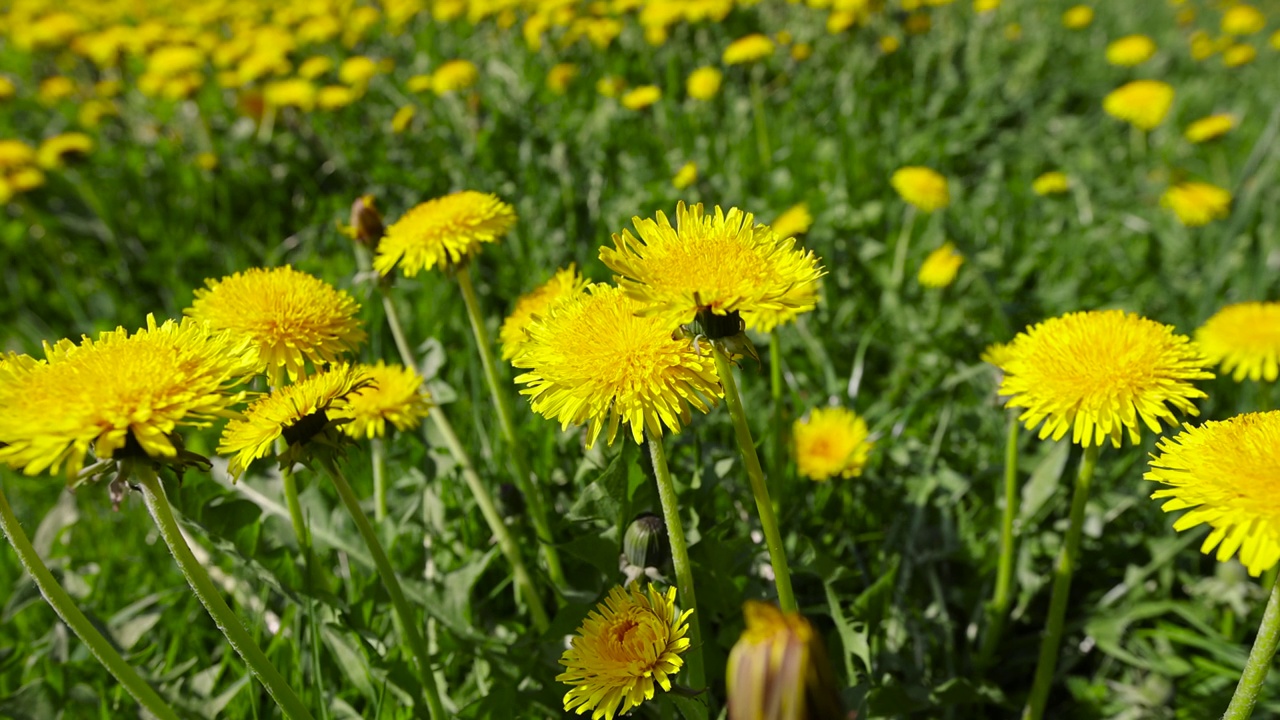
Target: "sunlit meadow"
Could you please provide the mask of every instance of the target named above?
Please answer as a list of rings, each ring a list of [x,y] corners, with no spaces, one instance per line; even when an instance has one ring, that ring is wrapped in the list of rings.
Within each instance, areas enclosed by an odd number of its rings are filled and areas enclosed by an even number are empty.
[[[1280,2],[1197,0],[1077,3],[1066,0],[218,0],[13,0],[0,10],[0,528],[0,718],[57,718],[612,718],[767,720],[875,718],[1238,718],[1280,716],[1280,673],[1268,673],[1280,636],[1280,397]]]

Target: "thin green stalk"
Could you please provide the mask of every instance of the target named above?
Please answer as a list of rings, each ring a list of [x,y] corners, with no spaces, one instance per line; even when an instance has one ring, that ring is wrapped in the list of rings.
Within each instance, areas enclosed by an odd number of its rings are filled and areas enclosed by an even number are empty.
[[[300,503],[297,481],[291,467],[281,466],[280,470],[283,483],[283,490],[292,526],[299,543],[305,554],[310,553],[311,543],[310,536]],[[282,439],[278,444],[277,454],[283,450],[284,443]]]
[[[733,372],[732,363],[718,343],[712,343],[716,367],[723,386],[726,403],[734,425],[736,438],[740,449],[756,503],[774,573],[780,606],[783,612],[799,612],[792,587],[790,573],[782,539],[762,468],[757,455]]]
[[[276,669],[258,646],[234,612],[228,607],[204,568],[194,556],[181,532],[159,478],[147,467],[139,465],[135,477],[142,488],[147,507],[179,568],[200,601],[233,648],[242,658],[250,670],[259,680],[288,717],[298,720],[314,720],[312,716],[285,679]]]
[[[23,566],[32,577],[47,602],[105,668],[145,710],[159,720],[178,720],[178,715],[166,701],[153,689],[117,651],[112,643],[104,637],[78,608],[76,603],[58,583],[27,537],[0,487],[0,529],[9,540]]]
[[[755,128],[758,151],[761,159],[762,168],[766,170],[770,169],[772,165],[772,156],[767,128],[765,124],[765,113],[763,89],[759,77],[760,70],[757,66],[751,74],[750,88],[753,111],[753,120]]]
[[[908,204],[904,213],[902,228],[897,240],[890,282],[890,288],[896,294],[903,284],[905,277],[905,265],[917,210],[914,205]]]
[[[683,529],[676,492],[666,458],[661,437],[649,437],[648,443],[657,482],[658,492],[670,542],[672,561],[676,577],[681,607],[686,610],[694,610],[689,620],[690,649],[686,657],[688,671],[683,682],[696,691],[705,686],[705,671],[700,626],[691,561],[688,554],[688,546]]]
[[[398,316],[398,312],[386,287],[379,283],[378,285],[381,296],[385,314],[394,342],[401,357],[402,364],[406,367],[417,371],[418,367],[412,350],[408,343]]]
[[[1228,707],[1223,716],[1223,720],[1246,720],[1250,718],[1280,641],[1280,585],[1273,582],[1269,599],[1258,632],[1239,682]]]
[[[1059,653],[1072,574],[1077,559],[1082,532],[1085,510],[1100,447],[1095,444],[1085,448],[1074,487],[1067,532],[1055,569],[1049,611],[1032,688],[1023,713],[1023,720],[1040,720],[1044,713]]]
[[[534,528],[539,537],[541,550],[552,582],[559,588],[566,587],[566,581],[550,525],[545,501],[529,467],[522,443],[518,441],[509,396],[499,378],[492,354],[490,339],[486,330],[468,267],[464,265],[457,269],[456,274],[463,296],[473,333],[480,355],[482,367],[498,414],[500,427],[516,468],[516,484],[525,497]]]
[[[1004,485],[1004,507],[1001,524],[997,577],[993,598],[989,607],[989,621],[977,661],[978,667],[984,668],[989,665],[999,641],[1012,597],[1014,558],[1014,523],[1018,509],[1018,486],[1017,482],[1019,422],[1017,411],[1009,411],[1008,416],[1008,428],[1006,442]]]
[[[370,443],[371,451],[371,460],[374,489],[375,513],[375,520],[380,523],[386,519],[387,513],[387,497],[385,477],[385,448],[381,438],[372,438]]]
[[[406,599],[394,569],[370,521],[360,505],[359,499],[344,475],[332,459],[326,459],[323,464],[371,554],[382,582],[389,595],[405,641],[417,662],[423,690],[430,717],[434,720],[442,720],[447,717],[441,701],[429,653],[419,629],[419,624],[414,612]]]
[[[783,481],[783,469],[785,464],[784,437],[784,424],[782,358],[778,328],[775,328],[770,337],[770,378],[771,398],[773,406],[773,419],[770,476],[775,484]],[[781,492],[776,484],[773,490]]]

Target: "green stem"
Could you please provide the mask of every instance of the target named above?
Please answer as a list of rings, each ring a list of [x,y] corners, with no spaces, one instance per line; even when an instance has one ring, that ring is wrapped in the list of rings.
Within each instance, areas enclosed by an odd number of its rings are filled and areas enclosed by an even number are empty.
[[[34,580],[42,595],[57,614],[88,647],[90,651],[108,671],[147,712],[159,720],[178,720],[178,715],[170,706],[135,670],[117,651],[112,643],[104,637],[78,608],[75,602],[59,584],[37,553],[19,523],[0,487],[0,529],[9,540],[24,567]]]
[[[1008,428],[1006,442],[1004,485],[1004,507],[1001,524],[999,545],[1000,551],[995,589],[989,610],[989,621],[977,662],[980,668],[988,667],[999,641],[1012,597],[1012,583],[1014,564],[1014,523],[1018,510],[1018,486],[1017,482],[1019,422],[1017,413],[1012,411],[1008,414]]]
[[[690,650],[686,658],[688,670],[684,683],[696,691],[705,686],[705,674],[699,615],[696,608],[696,598],[692,567],[688,552],[688,547],[681,520],[676,492],[666,458],[661,437],[649,437],[648,443],[656,478],[659,497],[668,532],[674,568],[682,609],[694,610],[689,621]]]
[[[775,328],[770,337],[770,377],[771,397],[773,405],[773,423],[770,476],[775,484],[774,490],[782,494],[777,484],[783,482],[784,477],[785,453],[783,440],[785,435],[784,427],[782,359],[778,328]]]
[[[385,476],[385,448],[381,438],[371,438],[371,460],[374,489],[375,511],[375,520],[380,523],[386,519],[387,513],[387,498]]]
[[[758,67],[752,71],[750,88],[753,110],[753,115],[757,144],[762,166],[766,170],[770,169],[772,164],[772,156],[768,134],[765,122],[765,112],[763,90],[759,76],[759,71]]]
[[[905,264],[910,244],[913,227],[917,211],[914,205],[908,204],[904,213],[902,228],[897,240],[890,282],[890,288],[896,293],[902,286],[905,280]]]
[[[1228,707],[1223,716],[1223,720],[1247,720],[1251,716],[1280,640],[1280,584],[1273,583],[1269,599],[1254,643],[1239,682]]]
[[[381,580],[390,597],[403,636],[418,664],[424,693],[430,716],[434,720],[443,720],[446,716],[441,700],[429,654],[413,610],[406,599],[393,567],[368,517],[360,506],[359,500],[347,479],[332,459],[325,459],[324,465],[352,519],[370,552]]]
[[[160,480],[150,468],[139,465],[135,476],[142,488],[147,507],[179,568],[219,629],[288,717],[298,720],[313,720],[312,716],[285,679],[276,669],[258,646],[234,612],[228,607],[204,568],[194,556],[183,535],[173,514]]]
[[[515,466],[516,484],[528,502],[528,508],[552,582],[559,588],[567,587],[559,554],[555,547],[545,501],[529,467],[523,446],[517,438],[509,396],[499,378],[492,354],[491,344],[467,265],[457,268],[456,275],[462,292],[468,315],[481,360],[482,367],[497,411],[500,427]]]
[[[1045,710],[1059,652],[1073,569],[1078,555],[1086,506],[1100,447],[1096,444],[1085,447],[1074,488],[1067,532],[1055,569],[1049,612],[1032,687],[1023,714],[1023,720],[1040,720]]]
[[[762,469],[747,422],[746,415],[733,373],[732,364],[719,344],[713,342],[713,352],[718,374],[723,386],[726,403],[734,425],[736,437],[753,492],[773,569],[780,606],[783,612],[799,612],[792,588],[790,572],[781,535]]]
[[[379,291],[381,295],[385,316],[403,365],[407,368],[418,371],[414,353],[408,343],[398,316],[398,313],[387,289],[382,283],[378,283]]]
[[[299,543],[305,554],[310,552],[311,544],[310,536],[299,500],[297,480],[291,468],[282,465],[280,469],[283,483],[283,490],[292,526]]]

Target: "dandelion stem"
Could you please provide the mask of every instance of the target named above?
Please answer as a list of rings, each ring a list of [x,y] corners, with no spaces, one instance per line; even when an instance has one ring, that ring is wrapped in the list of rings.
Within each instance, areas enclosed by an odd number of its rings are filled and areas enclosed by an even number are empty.
[[[283,465],[280,469],[283,485],[283,490],[292,526],[300,546],[306,554],[310,552],[311,544],[309,533],[299,499],[297,480],[291,468]],[[283,442],[281,442],[278,451],[283,451]]]
[[[517,438],[509,396],[499,379],[492,353],[491,344],[467,265],[463,265],[456,271],[483,369],[497,412],[501,429],[515,465],[517,486],[525,497],[551,581],[560,589],[567,586],[559,554],[555,547],[545,501],[529,467],[523,446]]]
[[[1246,720],[1250,718],[1280,641],[1280,584],[1273,582],[1269,599],[1258,632],[1239,682],[1228,707],[1223,716],[1223,720]]]
[[[694,610],[689,621],[690,648],[687,660],[688,666],[687,685],[696,690],[705,686],[705,675],[699,616],[696,607],[696,597],[691,563],[688,553],[688,546],[683,529],[676,492],[666,458],[661,437],[649,437],[648,442],[657,484],[659,497],[669,537],[674,568],[682,607],[687,610]]]
[[[758,149],[760,156],[762,168],[766,170],[770,169],[772,164],[772,156],[767,128],[765,124],[765,113],[763,89],[759,78],[760,70],[758,66],[753,71],[751,76],[750,87],[753,111],[753,118]]]
[[[1074,488],[1067,532],[1055,568],[1049,611],[1032,688],[1023,713],[1023,720],[1040,720],[1045,710],[1059,652],[1073,569],[1078,555],[1086,506],[1100,447],[1096,444],[1085,447]]]
[[[723,386],[726,403],[734,425],[736,437],[753,492],[773,569],[780,607],[785,612],[797,612],[798,608],[792,588],[789,568],[782,539],[762,468],[753,441],[742,402],[733,373],[732,363],[718,343],[713,343],[713,351],[718,374]]]
[[[32,577],[47,602],[98,660],[138,703],[158,720],[178,720],[178,715],[166,701],[156,692],[118,652],[113,644],[98,631],[58,582],[40,557],[23,530],[0,487],[0,527],[17,554],[23,566]]]
[[[389,595],[405,641],[416,660],[430,717],[434,720],[442,720],[447,717],[441,701],[429,654],[413,610],[406,599],[393,567],[368,517],[361,507],[360,502],[350,484],[332,459],[326,459],[324,465],[350,515],[369,550],[381,580]]]
[[[774,491],[780,490],[776,484],[783,481],[784,451],[783,444],[784,430],[783,415],[783,398],[782,356],[778,331],[776,327],[770,335],[770,371],[771,397],[773,405],[773,419],[770,476],[775,484]]]
[[[283,677],[258,646],[235,613],[228,607],[202,565],[194,556],[183,535],[174,516],[160,480],[150,468],[138,464],[135,476],[142,488],[147,507],[179,568],[200,601],[233,648],[242,658],[250,670],[259,680],[288,717],[298,720],[313,720],[313,717]]]
[[[890,283],[891,289],[896,293],[901,287],[905,278],[905,265],[916,215],[916,209],[914,205],[908,204],[904,213],[901,231],[897,239]]]
[[[1004,481],[1004,508],[1002,518],[999,545],[1000,550],[994,595],[989,608],[988,624],[977,662],[980,668],[988,667],[999,641],[1012,597],[1012,581],[1014,562],[1014,522],[1018,512],[1017,455],[1020,423],[1016,412],[1010,411],[1008,419]]]
[[[374,489],[374,498],[375,504],[374,509],[376,522],[381,522],[385,520],[387,515],[387,498],[385,476],[385,448],[381,438],[372,438],[370,443],[371,449],[371,460]]]

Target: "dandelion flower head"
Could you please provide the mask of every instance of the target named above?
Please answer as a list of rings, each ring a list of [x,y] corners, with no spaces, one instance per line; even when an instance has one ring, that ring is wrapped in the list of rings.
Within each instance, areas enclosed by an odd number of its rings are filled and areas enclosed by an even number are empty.
[[[705,413],[721,392],[712,357],[698,354],[687,340],[673,338],[670,324],[657,317],[639,317],[640,304],[612,285],[595,284],[551,307],[545,314],[529,323],[527,342],[514,359],[513,366],[528,370],[514,380],[527,386],[520,393],[529,396],[533,411],[561,423],[562,430],[572,425],[587,424],[587,447],[593,446],[607,423],[607,441],[613,443],[620,425],[629,423],[634,441],[643,442],[645,432],[656,438],[662,435],[664,425],[675,433],[691,421],[690,405]]]
[[[1195,339],[1210,363],[1218,365],[1223,373],[1230,373],[1234,381],[1239,382],[1246,378],[1255,381],[1275,382],[1280,374],[1280,302],[1245,302],[1226,306],[1213,315],[1196,331]]]
[[[702,101],[710,100],[719,92],[722,82],[722,73],[719,69],[709,66],[702,66],[691,72],[687,79],[686,88],[688,95],[694,99]]]
[[[527,329],[536,317],[543,316],[553,307],[563,300],[576,296],[583,292],[587,283],[578,272],[574,263],[567,267],[560,269],[547,281],[530,292],[520,297],[499,330],[499,340],[501,345],[503,361],[511,361],[524,346],[528,340]]]
[[[341,431],[354,438],[377,438],[385,435],[388,422],[399,432],[416,428],[428,413],[431,406],[430,395],[423,386],[424,379],[412,369],[401,365],[390,365],[381,361],[373,365],[358,365],[357,370],[369,383],[346,395],[346,409],[336,416],[350,420],[339,427]]]
[[[37,164],[44,169],[52,170],[62,167],[68,159],[82,157],[87,155],[93,150],[93,141],[88,135],[78,132],[70,132],[53,136],[43,141],[37,151]]]
[[[445,62],[431,75],[431,89],[438,95],[444,95],[472,87],[477,81],[479,77],[479,70],[471,61],[457,59]]]
[[[1228,8],[1221,19],[1221,30],[1225,35],[1240,36],[1252,35],[1264,29],[1266,25],[1266,16],[1255,7],[1247,4],[1240,3]]]
[[[822,270],[814,253],[797,249],[794,238],[777,236],[769,226],[755,223],[753,215],[732,207],[727,214],[717,205],[713,215],[705,213],[701,203],[690,207],[681,202],[677,205],[675,226],[659,211],[654,219],[633,218],[636,235],[627,230],[613,236],[614,247],[601,247],[600,259],[618,275],[616,279],[629,296],[637,300],[645,313],[665,316],[668,331],[691,320],[705,309],[719,316],[739,312],[747,328],[765,332],[815,307]]]
[[[1112,65],[1124,67],[1132,67],[1143,63],[1153,57],[1156,51],[1156,46],[1154,42],[1149,36],[1141,34],[1135,34],[1122,37],[1111,42],[1105,50],[1107,62]]]
[[[789,208],[777,217],[770,225],[777,237],[794,237],[808,232],[813,222],[813,217],[806,203],[801,202]]]
[[[961,266],[966,258],[956,250],[954,243],[946,242],[927,256],[919,271],[917,279],[922,286],[932,288],[941,288],[949,286],[955,279]]]
[[[559,63],[551,68],[548,72],[546,80],[546,84],[551,91],[558,95],[564,95],[567,91],[569,86],[573,80],[579,73],[577,66],[571,63]]]
[[[206,280],[206,288],[196,290],[194,302],[185,314],[207,323],[215,330],[229,330],[234,336],[247,338],[259,353],[261,364],[273,386],[280,385],[285,373],[291,381],[305,374],[307,361],[317,367],[337,361],[344,354],[357,348],[366,338],[358,317],[359,305],[350,295],[307,273],[285,266],[277,268],[256,268],[217,280]]]
[[[1032,183],[1032,189],[1034,193],[1040,196],[1045,196],[1064,193],[1068,191],[1070,183],[1068,176],[1064,173],[1060,171],[1049,171],[1038,176]]]
[[[758,33],[754,33],[735,40],[724,51],[722,61],[727,65],[747,64],[762,60],[772,55],[775,49],[775,43],[768,36]]]
[[[1208,183],[1189,181],[1170,186],[1161,197],[1161,204],[1173,211],[1180,223],[1191,228],[1205,225],[1213,220],[1224,218],[1229,214],[1232,197],[1229,191]]]
[[[649,107],[658,102],[661,98],[661,89],[654,85],[643,85],[635,88],[623,94],[620,100],[621,104],[625,107],[632,110],[641,110]]]
[[[812,480],[824,481],[837,476],[848,478],[860,476],[868,461],[870,452],[874,444],[869,438],[869,429],[864,419],[848,409],[840,407],[814,408],[806,417],[796,420],[792,429],[796,462],[799,473]]]
[[[947,207],[950,201],[949,188],[946,178],[928,167],[910,166],[894,171],[890,181],[891,185],[906,202],[926,212],[933,212]]]
[[[1088,448],[1108,438],[1118,448],[1126,429],[1131,442],[1138,442],[1143,424],[1153,433],[1161,433],[1161,421],[1177,424],[1172,408],[1193,416],[1199,413],[1191,400],[1207,396],[1191,382],[1212,377],[1207,360],[1186,336],[1176,335],[1172,327],[1120,310],[1074,312],[1034,325],[1015,337],[999,367],[1005,374],[999,390],[1009,408],[1024,408],[1019,418],[1030,430],[1040,425],[1039,438],[1061,439],[1070,431],[1073,442]]]
[[[1202,143],[1222,136],[1233,129],[1237,123],[1234,116],[1227,114],[1215,114],[1197,120],[1188,127],[1184,134],[1187,140],[1194,143]]]
[[[1092,23],[1094,16],[1094,12],[1091,6],[1084,5],[1077,5],[1070,8],[1063,13],[1062,20],[1063,25],[1068,29],[1075,30],[1086,28]]]
[[[696,163],[690,161],[683,165],[673,178],[672,184],[677,189],[682,190],[688,187],[698,180],[698,169]]]
[[[584,621],[559,662],[567,669],[555,679],[571,686],[564,698],[564,709],[582,715],[591,710],[593,720],[608,720],[625,713],[654,697],[657,687],[669,692],[672,678],[684,664],[681,656],[690,646],[687,621],[693,610],[675,611],[675,587],[661,593],[650,584],[646,593],[633,584],[630,588],[615,587]]]
[[[1239,415],[1224,421],[1209,421],[1198,427],[1189,427],[1175,437],[1161,439],[1144,478],[1170,486],[1152,493],[1152,499],[1164,499],[1163,511],[1191,510],[1174,522],[1174,530],[1182,531],[1207,523],[1213,528],[1200,547],[1203,554],[1214,552],[1217,561],[1224,562],[1237,555],[1252,576],[1257,577],[1280,561],[1280,452],[1280,411]]]
[[[480,250],[482,244],[496,242],[514,227],[517,218],[514,209],[494,195],[473,191],[461,191],[422,203],[410,210],[387,229],[373,263],[375,269],[384,276],[397,266],[408,277],[415,276],[418,272],[436,267],[447,267],[464,262]]]
[[[1257,56],[1257,50],[1252,45],[1240,43],[1230,45],[1223,51],[1222,60],[1225,67],[1238,67],[1249,64],[1255,60]]]
[[[1171,108],[1175,93],[1173,88],[1165,82],[1150,80],[1138,80],[1126,84],[1114,90],[1104,98],[1103,106],[1106,113],[1116,118],[1127,122],[1144,131],[1152,130],[1162,122]]]
[[[257,370],[258,358],[249,343],[228,333],[211,332],[205,324],[189,319],[158,324],[149,314],[146,327],[131,335],[123,328],[101,333],[96,341],[85,336],[78,345],[67,339],[45,347],[45,359],[12,358],[0,366],[0,460],[31,475],[63,469],[70,478],[80,471],[90,450],[100,459],[112,458],[122,451],[129,453],[132,445],[153,460],[173,458],[179,451],[172,434],[180,427],[204,427],[230,412],[228,408],[244,398],[233,388]]]

